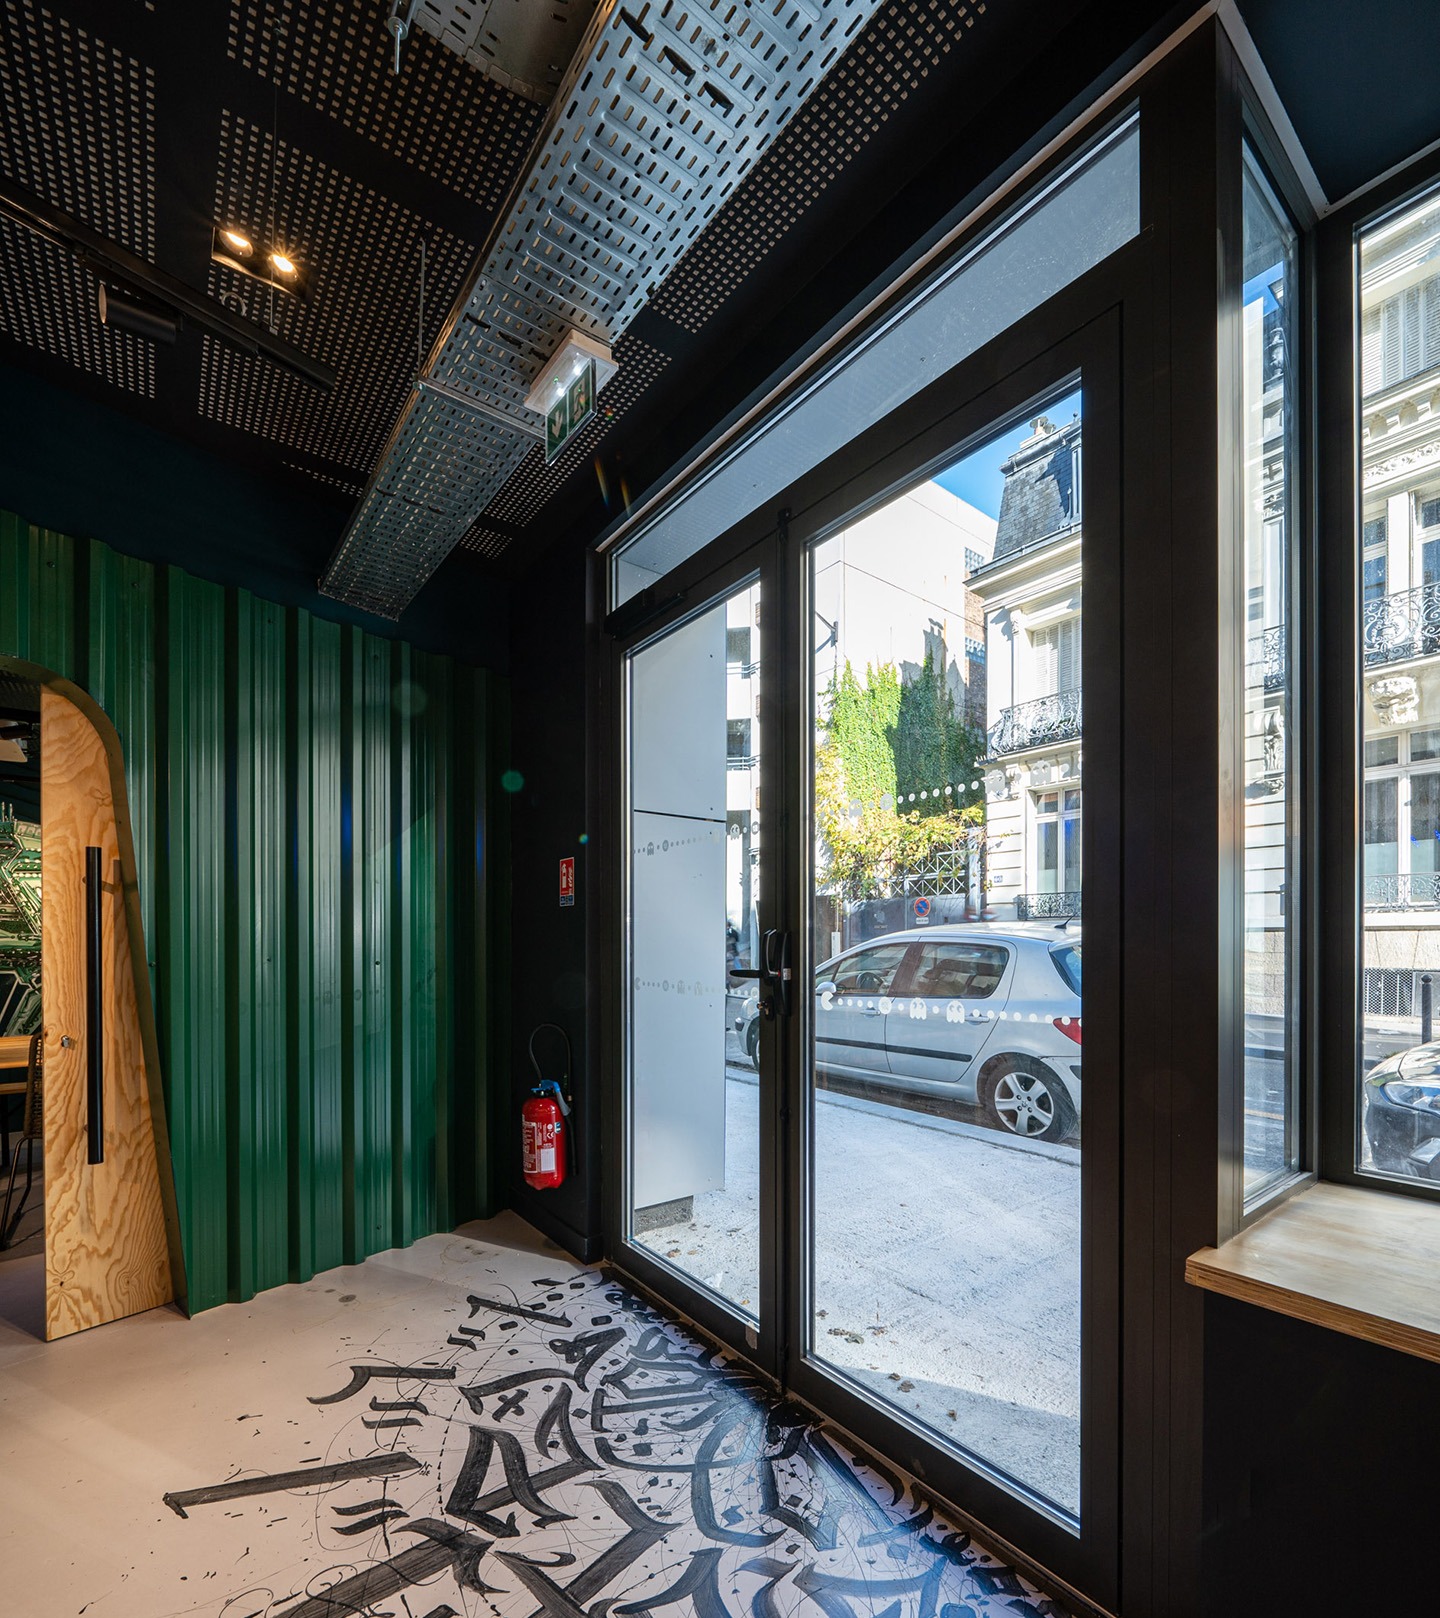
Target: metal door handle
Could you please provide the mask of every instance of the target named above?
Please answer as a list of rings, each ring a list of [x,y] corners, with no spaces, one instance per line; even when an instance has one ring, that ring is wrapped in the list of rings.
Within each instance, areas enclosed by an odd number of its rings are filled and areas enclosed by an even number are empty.
[[[85,851],[86,921],[86,1029],[88,1162],[92,1165],[103,1163],[104,1157],[103,1026],[102,885],[102,849],[89,845]]]
[[[791,966],[791,935],[771,929],[762,936],[761,965],[754,969],[732,969],[730,975],[735,978],[757,979],[766,987],[774,991],[772,1009],[787,1017],[791,1011],[791,989],[793,976]]]
[[[792,1007],[791,933],[769,930],[763,936],[762,957],[764,981],[774,990],[777,1010],[784,1016],[790,1015]]]

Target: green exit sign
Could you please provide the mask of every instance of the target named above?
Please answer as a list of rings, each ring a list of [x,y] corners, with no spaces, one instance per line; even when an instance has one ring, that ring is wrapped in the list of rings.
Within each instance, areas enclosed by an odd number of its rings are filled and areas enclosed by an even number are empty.
[[[586,359],[582,367],[547,411],[546,440],[546,459],[548,464],[558,456],[572,437],[596,414],[596,379],[594,359]]]

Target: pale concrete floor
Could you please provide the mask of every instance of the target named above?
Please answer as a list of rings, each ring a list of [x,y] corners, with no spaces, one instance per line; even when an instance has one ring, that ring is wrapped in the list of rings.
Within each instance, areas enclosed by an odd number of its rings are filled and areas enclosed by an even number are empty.
[[[823,1618],[840,1604],[856,1618],[918,1618],[920,1612],[1053,1615],[1060,1609],[964,1536],[924,1519],[910,1490],[899,1497],[795,1407],[773,1408],[738,1362],[705,1348],[602,1274],[579,1267],[511,1215],[187,1319],[174,1309],[157,1310],[49,1345],[37,1340],[42,1302],[37,1259],[0,1268],[0,1468],[7,1507],[0,1515],[0,1608],[8,1618],[346,1618],[531,1618],[553,1580],[579,1605],[748,1615],[762,1604],[779,1618]],[[347,1477],[287,1485],[272,1475],[348,1464]],[[166,1502],[167,1495],[219,1485],[220,1498]]]
[[[948,1440],[967,1449],[1073,1514],[1080,1508],[1080,1150],[1072,1145],[1023,1143],[986,1128],[826,1092],[816,1093],[815,1252],[815,1354]],[[692,1222],[649,1233],[645,1241],[660,1256],[751,1313],[758,1290],[758,1088],[736,1069],[727,1082],[726,1187],[696,1197]]]

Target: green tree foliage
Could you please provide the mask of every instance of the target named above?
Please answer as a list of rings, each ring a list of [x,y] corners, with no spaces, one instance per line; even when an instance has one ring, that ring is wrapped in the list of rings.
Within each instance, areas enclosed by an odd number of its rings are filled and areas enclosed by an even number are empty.
[[[903,683],[891,742],[898,793],[908,805],[912,791],[918,804],[929,804],[931,816],[937,812],[932,799],[921,799],[919,795],[949,785],[964,786],[963,803],[978,801],[979,795],[969,785],[984,748],[984,734],[956,712],[953,695],[945,677],[943,641],[938,662],[931,647],[927,647],[922,668],[912,680]]]
[[[815,759],[816,813],[820,844],[822,889],[850,900],[888,896],[906,871],[930,864],[938,851],[975,846],[983,832],[983,794],[970,788],[984,736],[959,716],[945,680],[943,648],[938,659],[929,652],[916,678],[904,682],[893,663],[867,667],[862,682],[848,662],[824,694]]]
[[[900,675],[893,664],[866,667],[864,682],[858,679],[848,658],[841,674],[827,692],[827,715],[823,722],[841,763],[846,791],[862,804],[877,803],[887,794],[894,798],[897,791],[896,754],[891,740],[899,721],[903,697]]]

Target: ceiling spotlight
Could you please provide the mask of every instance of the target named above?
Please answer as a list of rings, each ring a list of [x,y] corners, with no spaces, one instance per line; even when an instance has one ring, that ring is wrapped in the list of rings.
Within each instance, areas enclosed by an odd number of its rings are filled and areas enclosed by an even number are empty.
[[[211,259],[228,270],[252,278],[270,288],[281,290],[287,295],[306,300],[308,289],[305,268],[286,252],[272,246],[268,241],[254,239],[240,229],[214,224],[212,228]]]
[[[98,291],[98,307],[101,324],[110,328],[128,332],[168,346],[176,343],[182,318],[175,311],[139,302],[102,284]]]

